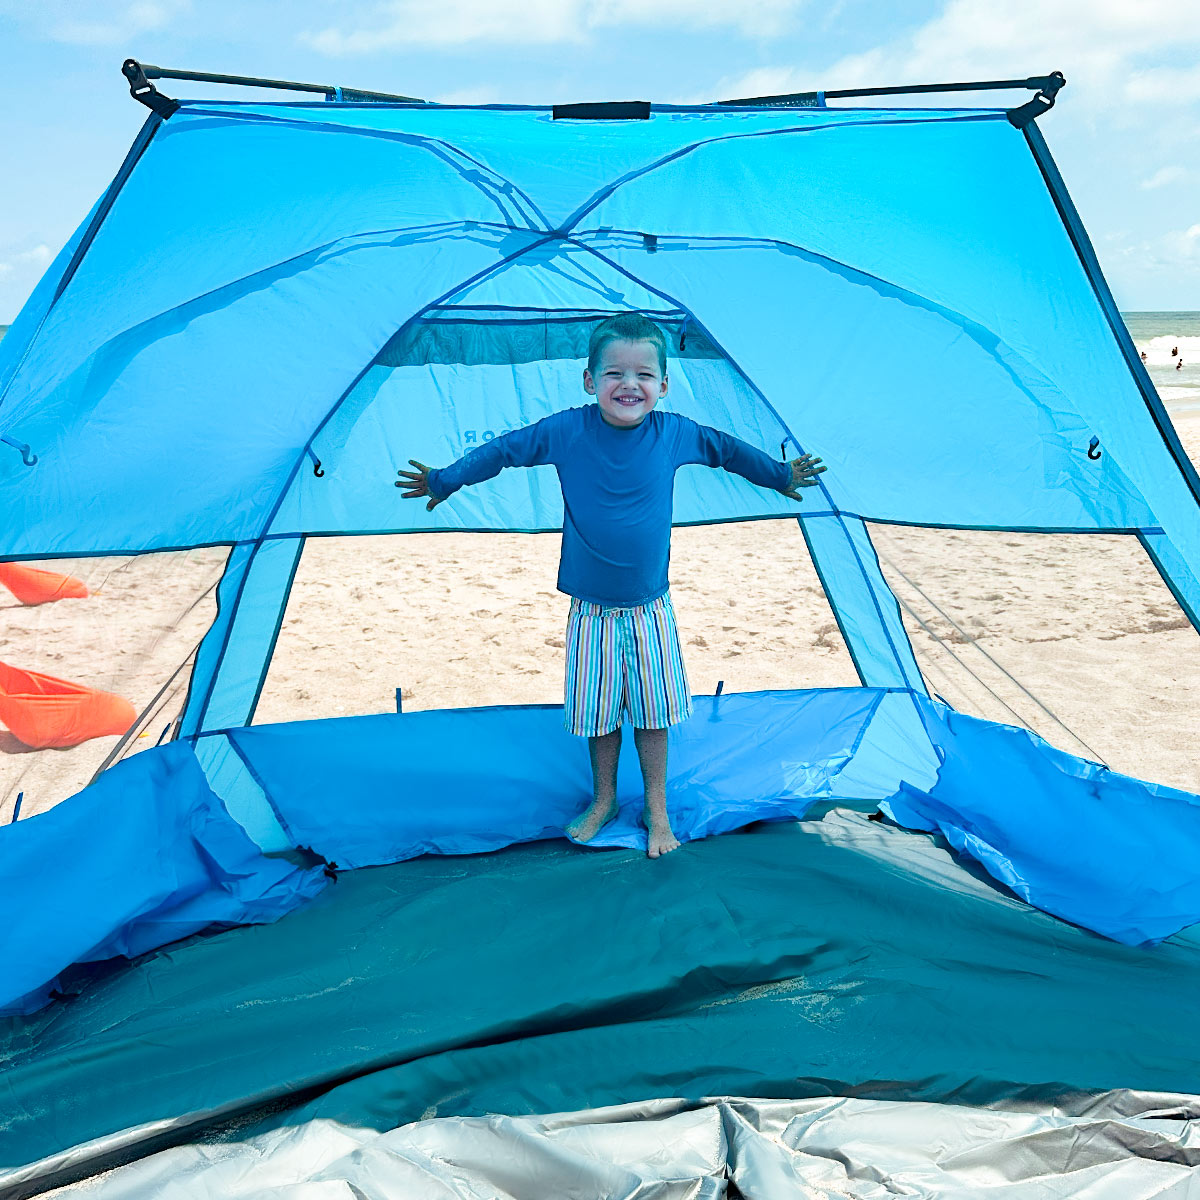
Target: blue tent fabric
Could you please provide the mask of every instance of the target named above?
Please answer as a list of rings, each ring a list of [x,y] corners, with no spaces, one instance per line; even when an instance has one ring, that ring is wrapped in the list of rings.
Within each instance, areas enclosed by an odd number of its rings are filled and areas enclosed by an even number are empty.
[[[1030,731],[983,721],[921,697],[942,761],[936,782],[928,791],[905,783],[881,807],[899,823],[915,829],[939,831],[953,846],[1036,907],[1126,944],[1157,943],[1200,919],[1200,796],[1129,777],[1056,749]]]
[[[845,812],[816,821],[770,823],[738,835],[694,841],[654,864],[637,851],[592,852],[557,840],[464,858],[428,855],[396,865],[347,872],[317,898],[278,922],[195,938],[104,977],[75,1002],[0,1026],[6,1125],[0,1140],[0,1193],[23,1165],[50,1159],[72,1146],[99,1171],[113,1141],[135,1154],[172,1140],[197,1142],[216,1157],[224,1147],[204,1126],[220,1117],[280,1125],[319,1117],[380,1130],[434,1115],[555,1112],[669,1095],[860,1096],[1024,1110],[1032,1101],[1084,1116],[1106,1109],[1169,1120],[1200,1115],[1200,1052],[1189,1021],[1200,976],[1200,939],[1193,929],[1155,948],[1126,946],[1065,924],[1019,901],[983,875],[965,872],[935,840]],[[514,1153],[501,1139],[496,1156]]]
[[[393,863],[422,854],[486,853],[517,842],[562,837],[564,828],[592,799],[587,742],[564,731],[562,706],[503,706],[276,724],[230,731],[229,737],[268,796],[295,846],[306,846],[344,868]],[[673,829],[682,842],[707,837],[759,821],[801,818],[817,803],[845,796],[838,778],[859,747],[885,693],[868,688],[695,697],[692,719],[670,730],[667,786]],[[618,777],[619,817],[592,841],[593,847],[645,847],[640,774],[631,744],[622,756]]]
[[[652,106],[647,120],[559,120],[541,107],[198,102],[147,122],[115,180],[53,264],[0,346],[0,562],[229,547],[214,620],[198,649],[175,742],[131,756],[54,810],[0,831],[0,897],[27,917],[4,931],[2,1012],[37,1008],[68,965],[190,941],[184,971],[154,953],[71,1011],[116,1032],[89,1080],[98,1097],[113,1063],[156,1062],[155,1091],[126,1106],[132,1124],[254,1105],[366,1071],[361,1111],[397,1094],[463,1110],[520,1104],[522,1056],[549,1048],[545,1081],[525,1094],[582,1103],[755,1079],[788,1096],[807,1080],[852,1091],[938,1076],[937,1099],[970,1096],[978,1055],[995,1088],[1186,1085],[1190,1061],[1162,1028],[1089,1071],[1089,1031],[1075,1021],[1115,963],[1130,999],[1105,1010],[1112,1031],[1145,1011],[1143,972],[1195,971],[1193,941],[1154,945],[1199,918],[1200,797],[1118,775],[1024,734],[934,704],[871,542],[869,523],[1136,537],[1196,628],[1200,628],[1200,503],[1164,409],[1113,333],[1114,307],[1042,141],[992,109],[800,109]],[[622,815],[590,851],[551,842],[588,795],[586,748],[561,731],[557,706],[445,711],[256,726],[255,713],[306,543],[317,536],[560,529],[563,505],[550,468],[505,472],[435,509],[400,502],[394,474],[412,458],[443,466],[499,433],[579,403],[588,332],[604,316],[643,311],[666,331],[671,388],[662,408],[728,431],[775,457],[813,451],[829,468],[806,498],[799,526],[863,686],[699,698],[693,721],[672,733],[672,809],[686,844],[644,879],[638,914],[699,910],[681,960],[641,940],[622,972],[584,971],[568,957],[610,862],[642,843],[634,756],[621,763]],[[404,962],[378,986],[384,1013],[438,924],[453,896],[486,907],[514,863],[541,882],[509,900],[534,959],[546,945],[533,904],[574,880],[550,971],[513,980],[520,997],[473,1011],[461,978],[475,948],[457,943],[417,997],[405,1041],[377,1014],[367,1035],[344,1017],[369,992],[352,963],[308,963],[306,933],[341,906],[326,943],[347,956],[404,881]],[[275,946],[285,975],[257,982],[221,1020],[234,1041],[299,998],[352,1046],[333,1055],[319,1038],[295,1074],[251,1050],[228,1078],[196,1068],[203,1041],[174,1026],[184,998],[258,946]],[[900,824],[945,835],[960,862],[914,865],[915,836],[892,828],[867,902],[854,850],[834,856],[816,897],[789,872],[824,861],[794,819],[837,803],[870,811],[880,800]],[[20,1073],[29,1153],[70,1153],[83,1137],[129,1128],[74,1097],[70,1123],[39,1093],[46,1061],[70,1081],[76,1044],[65,1027],[60,1059],[28,1056]],[[797,519],[794,503],[720,472],[687,467],[675,479],[675,523]],[[1045,941],[1046,979],[1069,943],[1080,973],[1045,1011],[1046,1051],[1023,1057],[1012,1023],[1029,939]],[[361,870],[335,901],[321,873],[266,854],[303,848]],[[587,1008],[592,977],[608,988],[592,1029],[562,1026],[563,994]],[[930,974],[927,935],[947,891],[964,890],[937,936],[953,953]],[[933,994],[968,961],[974,981],[939,1012]],[[508,969],[505,907],[493,903],[492,960]],[[716,935],[746,992],[722,986],[709,952]],[[825,907],[812,952],[797,944],[809,904]],[[972,860],[1014,891],[975,896]],[[170,978],[180,989],[142,1024],[155,984]],[[889,1054],[874,1054],[871,1031],[891,1017]],[[610,1077],[571,1091],[579,1062]],[[985,1045],[970,1041],[978,1010],[991,1004]],[[722,895],[703,894],[707,868],[727,872]],[[885,952],[878,976],[853,976],[874,949]],[[820,996],[794,970],[816,956]],[[202,937],[209,926],[266,922],[276,924]],[[17,1044],[52,1013],[12,1026]]]
[[[872,519],[1030,528],[1161,528],[1195,567],[1200,540],[1191,523],[1195,502],[1152,422],[1023,136],[998,112],[659,112],[646,123],[560,123],[537,111],[303,108],[209,104],[183,107],[151,138],[58,300],[28,339],[5,339],[3,360],[20,361],[0,401],[0,429],[40,453],[37,469],[0,457],[0,500],[14,513],[0,540],[3,555],[192,545],[257,537],[305,474],[297,469],[309,441],[366,380],[373,359],[400,327],[438,304],[480,305],[490,296],[516,311],[632,307],[647,296],[692,319],[736,366],[763,413],[830,464],[826,492],[838,509]],[[271,531],[453,527],[454,512],[401,513],[384,485],[345,522],[345,493],[308,481],[302,527]],[[449,415],[431,394],[408,405],[402,441],[446,458]],[[563,405],[556,388],[515,389],[511,378],[482,429],[506,427]],[[724,519],[730,511],[705,492],[676,512],[680,521]],[[793,312],[795,296],[805,296],[802,343],[781,341],[777,314]],[[869,327],[878,386],[862,386],[856,348]],[[534,506],[535,527],[554,528],[548,497]],[[1092,435],[1106,447],[1099,463],[1085,456]],[[129,261],[154,261],[154,270],[128,274]],[[146,493],[163,496],[152,515],[141,501]],[[497,502],[498,527],[517,524]]]
[[[103,774],[95,784],[43,814],[0,828],[0,880],[16,914],[0,928],[0,1016],[31,1012],[47,1003],[62,971],[72,964],[135,956],[212,926],[270,923],[318,893],[328,881],[320,871],[264,856],[226,811],[208,785],[189,744],[178,742],[136,755]]]

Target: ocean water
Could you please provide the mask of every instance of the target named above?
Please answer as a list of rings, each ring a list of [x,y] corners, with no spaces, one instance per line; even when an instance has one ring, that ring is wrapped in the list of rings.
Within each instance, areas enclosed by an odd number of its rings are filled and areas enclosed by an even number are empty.
[[[1200,411],[1200,312],[1190,311],[1126,312],[1121,315],[1138,350],[1146,356],[1144,360],[1151,379],[1169,411]]]
[[[1148,373],[1166,407],[1173,412],[1200,411],[1200,311],[1146,311],[1121,313],[1139,353],[1144,353]],[[7,331],[8,326],[0,326],[0,340]]]

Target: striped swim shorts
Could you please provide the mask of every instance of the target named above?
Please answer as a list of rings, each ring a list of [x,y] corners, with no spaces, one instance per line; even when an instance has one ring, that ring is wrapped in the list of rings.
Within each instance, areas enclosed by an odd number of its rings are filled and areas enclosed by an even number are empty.
[[[693,708],[669,593],[636,607],[611,607],[572,598],[566,632],[565,726],[569,732],[586,737],[607,734],[618,728],[626,716],[635,728],[662,728],[688,720]]]

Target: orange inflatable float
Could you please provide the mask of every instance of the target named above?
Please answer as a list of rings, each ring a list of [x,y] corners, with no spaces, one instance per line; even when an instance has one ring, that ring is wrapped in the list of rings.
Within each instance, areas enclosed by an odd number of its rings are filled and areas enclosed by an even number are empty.
[[[136,720],[136,711],[128,701],[116,695],[38,673],[19,669],[0,662],[0,720],[19,741],[35,749],[71,747],[93,738],[125,733]]]
[[[0,563],[0,583],[7,587],[19,601],[26,605],[37,605],[64,598],[87,598],[89,593],[85,584],[77,578],[15,563]]]

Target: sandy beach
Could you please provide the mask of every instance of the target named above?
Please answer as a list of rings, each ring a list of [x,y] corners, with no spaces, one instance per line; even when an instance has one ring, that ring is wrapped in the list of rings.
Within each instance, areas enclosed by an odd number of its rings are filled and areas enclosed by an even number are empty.
[[[1136,776],[1200,793],[1200,641],[1134,538],[1117,535],[1067,536],[876,527],[872,531],[886,573],[906,610],[906,623],[931,689],[962,710],[1011,724],[1024,723],[1057,745]],[[441,534],[309,540],[255,723],[394,711],[396,688],[402,688],[405,710],[512,703],[561,703],[567,599],[554,589],[560,535]],[[722,679],[727,691],[855,685],[858,681],[794,520],[789,519],[677,529],[673,536],[672,589],[694,693],[711,693]],[[228,552],[212,548],[144,557],[77,560],[66,567],[87,582],[93,596],[28,608],[1,591],[0,661],[117,692],[142,710],[187,659],[215,614],[215,587]],[[10,819],[18,790],[25,792],[22,817],[45,810],[84,786],[118,739],[103,737],[70,749],[32,752],[0,730],[0,822]],[[183,702],[187,671],[182,669],[134,746],[152,746]],[[1192,459],[1200,464],[1200,412],[1179,412],[1175,423]]]

